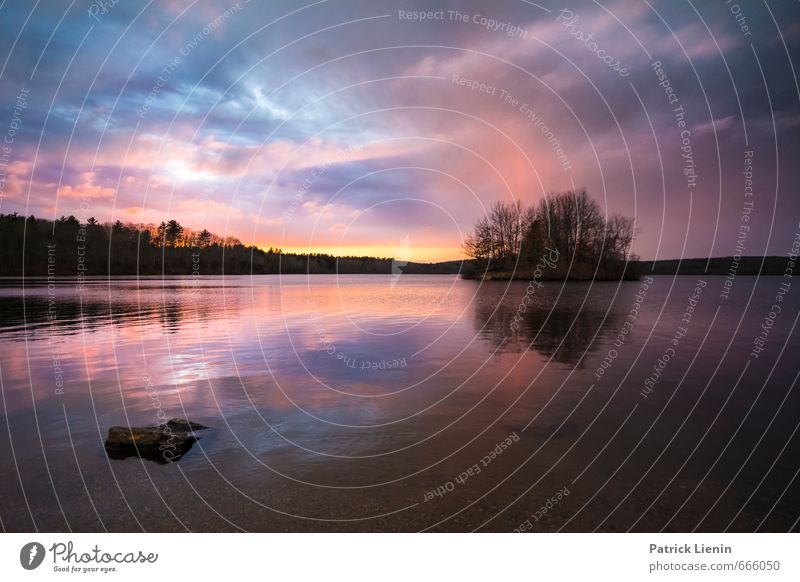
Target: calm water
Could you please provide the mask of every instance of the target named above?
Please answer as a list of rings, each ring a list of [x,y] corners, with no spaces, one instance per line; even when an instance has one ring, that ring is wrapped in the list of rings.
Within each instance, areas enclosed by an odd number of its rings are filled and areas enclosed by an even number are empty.
[[[0,517],[4,530],[144,531],[223,530],[512,530],[521,526],[531,530],[796,530],[800,507],[797,373],[800,336],[794,327],[800,308],[800,289],[788,290],[757,358],[750,353],[779,292],[782,278],[738,278],[729,299],[719,298],[724,278],[707,277],[693,313],[686,314],[697,278],[654,277],[651,282],[546,284],[526,298],[526,283],[479,283],[448,276],[248,276],[97,281],[78,292],[72,283],[0,281],[0,371],[4,419],[0,432]],[[137,458],[110,460],[103,449],[109,426],[145,426],[157,423],[159,414],[187,418],[211,427],[179,462],[164,465]],[[566,487],[569,491],[543,512],[539,509]]]

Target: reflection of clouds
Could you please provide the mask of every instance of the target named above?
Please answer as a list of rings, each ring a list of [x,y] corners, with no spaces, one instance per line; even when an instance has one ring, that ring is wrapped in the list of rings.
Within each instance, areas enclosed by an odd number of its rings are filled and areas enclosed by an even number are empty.
[[[211,404],[202,382],[237,376],[270,378],[269,369],[285,380],[289,390],[301,389],[300,399],[313,383],[303,365],[332,386],[359,394],[376,394],[390,391],[392,383],[402,376],[400,370],[367,371],[345,367],[339,359],[327,355],[320,334],[325,333],[339,350],[363,362],[406,357],[426,347],[435,331],[445,329],[450,321],[457,320],[471,290],[471,284],[459,281],[451,292],[441,279],[404,275],[398,285],[404,293],[390,293],[391,276],[379,277],[341,276],[227,277],[223,296],[218,278],[190,278],[123,280],[88,283],[79,298],[70,284],[55,288],[56,326],[47,318],[49,305],[46,285],[28,285],[24,312],[22,298],[12,287],[0,290],[0,334],[9,353],[2,370],[10,386],[27,386],[27,354],[37,398],[51,397],[52,351],[57,351],[67,370],[67,383],[81,387],[88,377],[94,382],[115,383],[118,376],[124,396],[134,410],[146,394],[141,375],[146,372],[168,394],[179,392],[186,402]],[[322,406],[337,394],[321,385],[322,400],[313,407]],[[455,351],[457,346],[445,345],[444,352]]]

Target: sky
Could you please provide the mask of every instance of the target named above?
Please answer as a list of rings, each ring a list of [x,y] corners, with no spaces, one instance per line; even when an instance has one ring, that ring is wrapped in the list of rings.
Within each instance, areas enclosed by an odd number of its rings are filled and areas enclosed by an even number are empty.
[[[261,247],[351,255],[392,256],[417,262],[460,259],[464,235],[493,202],[519,200],[533,204],[551,192],[585,187],[608,214],[620,212],[636,219],[634,251],[644,259],[787,253],[800,229],[800,91],[794,66],[800,62],[800,6],[799,2],[702,1],[530,2],[526,0],[472,1],[219,1],[48,0],[0,3],[0,212],[153,224],[173,218],[195,230],[203,228]]]

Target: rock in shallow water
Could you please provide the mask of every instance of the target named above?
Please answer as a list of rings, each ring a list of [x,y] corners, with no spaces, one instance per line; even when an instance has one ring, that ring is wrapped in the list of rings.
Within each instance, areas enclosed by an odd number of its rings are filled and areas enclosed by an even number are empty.
[[[110,428],[105,443],[105,449],[110,459],[123,459],[133,456],[137,456],[161,464],[171,463],[180,459],[192,446],[199,438],[192,432],[208,428],[200,424],[184,419],[174,418],[161,425],[151,426],[141,428],[116,426]]]
[[[163,425],[148,428],[158,428],[161,426],[167,426],[174,432],[186,432],[207,429],[207,427],[198,423],[195,423],[186,419],[177,418],[173,418]]]

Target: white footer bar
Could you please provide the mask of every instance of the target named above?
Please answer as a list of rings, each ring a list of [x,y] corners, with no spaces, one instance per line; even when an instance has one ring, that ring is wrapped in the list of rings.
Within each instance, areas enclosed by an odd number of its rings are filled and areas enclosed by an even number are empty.
[[[306,534],[4,534],[0,536],[0,572],[3,580],[152,580],[168,576],[173,580],[237,580],[257,574],[262,580],[390,581],[471,580],[586,580],[609,579],[620,581],[719,580],[800,580],[800,537],[788,534]]]

